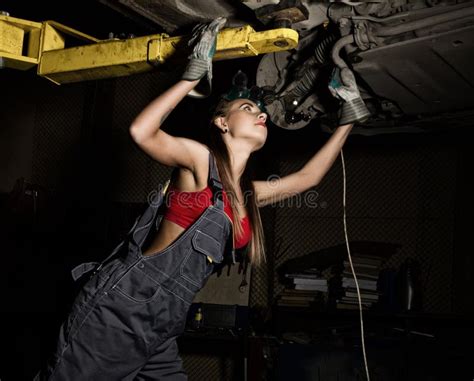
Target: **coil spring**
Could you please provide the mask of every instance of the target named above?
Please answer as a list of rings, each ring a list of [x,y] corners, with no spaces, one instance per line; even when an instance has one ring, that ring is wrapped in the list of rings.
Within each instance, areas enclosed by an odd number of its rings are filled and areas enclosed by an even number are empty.
[[[324,64],[324,63],[329,55],[332,45],[337,39],[334,34],[329,34],[319,43],[315,49],[314,53],[314,57],[307,62],[307,68],[304,72],[303,76],[296,87],[294,88],[292,92],[295,97],[302,97],[309,93],[312,88],[315,84],[318,71],[318,64]]]
[[[312,66],[305,71],[303,76],[297,85],[292,91],[293,95],[297,98],[303,97],[309,93],[315,84],[318,71],[318,67]]]
[[[331,35],[326,36],[317,46],[315,50],[314,55],[318,63],[323,64],[324,64],[329,55],[332,44],[336,41],[337,37],[333,34],[329,34]]]

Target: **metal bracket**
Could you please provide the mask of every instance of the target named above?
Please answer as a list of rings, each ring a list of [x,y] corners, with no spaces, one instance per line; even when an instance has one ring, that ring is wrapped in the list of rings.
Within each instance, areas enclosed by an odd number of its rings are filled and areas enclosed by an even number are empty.
[[[160,65],[165,61],[162,55],[162,50],[163,42],[164,38],[169,38],[169,35],[165,34],[161,34],[158,38],[153,38],[148,41],[147,61],[151,66],[156,67]]]

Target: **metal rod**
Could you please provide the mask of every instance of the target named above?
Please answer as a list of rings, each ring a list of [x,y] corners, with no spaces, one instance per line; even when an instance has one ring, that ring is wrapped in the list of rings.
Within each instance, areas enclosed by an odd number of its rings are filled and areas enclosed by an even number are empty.
[[[395,26],[383,27],[377,28],[374,32],[375,35],[381,37],[397,35],[403,33],[431,26],[437,24],[443,23],[460,18],[463,18],[474,15],[474,7],[467,7],[454,11],[433,16],[425,18],[426,19],[417,20],[404,24]]]
[[[331,52],[331,55],[334,62],[340,69],[347,68],[348,66],[344,60],[340,57],[340,52],[343,47],[347,45],[355,42],[354,37],[355,36],[351,34],[344,37],[343,37],[336,42]]]

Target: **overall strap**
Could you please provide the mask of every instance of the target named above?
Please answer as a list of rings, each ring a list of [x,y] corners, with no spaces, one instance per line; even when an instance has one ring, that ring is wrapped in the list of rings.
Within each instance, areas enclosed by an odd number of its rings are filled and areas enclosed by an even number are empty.
[[[209,151],[209,170],[208,183],[213,193],[213,199],[214,205],[216,205],[219,209],[224,210],[223,196],[222,194],[223,190],[223,186],[219,175],[217,166],[214,155]]]
[[[167,181],[164,186],[160,186],[159,189],[155,190],[149,194],[147,202],[148,202],[148,206],[144,212],[139,218],[138,221],[132,230],[131,239],[140,247],[142,246],[150,230],[154,226],[153,224],[157,215],[158,210],[162,204],[164,200],[164,196],[167,189],[168,183]]]

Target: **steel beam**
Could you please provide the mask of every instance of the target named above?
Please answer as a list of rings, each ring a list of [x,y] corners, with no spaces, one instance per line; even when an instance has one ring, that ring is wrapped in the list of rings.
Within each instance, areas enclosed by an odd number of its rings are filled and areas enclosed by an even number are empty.
[[[184,61],[189,51],[187,44],[189,36],[171,37],[165,34],[161,34],[125,39],[100,40],[53,21],[38,23],[0,15],[0,57],[3,66],[19,69],[28,69],[38,64],[37,74],[59,84],[125,76],[152,70],[165,64],[173,65]],[[252,56],[295,48],[298,43],[298,33],[291,29],[283,28],[257,32],[249,25],[243,27],[223,29],[218,36],[214,60],[224,60]],[[25,39],[27,32],[29,36]]]

